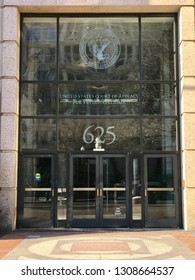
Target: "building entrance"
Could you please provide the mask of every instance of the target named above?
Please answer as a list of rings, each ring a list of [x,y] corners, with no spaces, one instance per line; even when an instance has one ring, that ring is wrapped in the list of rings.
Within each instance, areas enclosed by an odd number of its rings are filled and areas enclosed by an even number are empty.
[[[23,155],[21,163],[22,166],[20,199],[18,205],[18,227],[25,227],[45,228],[58,227],[132,227],[178,227],[179,223],[179,192],[177,178],[177,157],[173,154],[158,154],[133,155],[128,153],[88,152],[76,152],[69,155],[68,165],[69,173],[67,180],[67,185],[60,186],[57,182],[56,163],[56,157],[51,155],[41,154],[34,155],[30,154]]]
[[[76,154],[71,156],[71,179],[72,203],[72,225],[82,227],[84,226],[89,227],[110,227],[117,226],[121,227],[128,226],[129,222],[129,201],[130,203],[129,194],[129,174],[128,157],[123,154],[104,154],[98,155],[86,154],[82,155]]]
[[[20,158],[18,197],[18,227],[156,227],[180,226],[181,214],[181,198],[179,194],[181,187],[178,161],[180,156],[179,129],[177,62],[177,20],[175,15],[121,15],[109,16],[101,15],[79,16],[75,17],[63,14],[46,16],[36,15],[29,16],[24,14],[21,19],[20,121],[20,137],[19,142]]]

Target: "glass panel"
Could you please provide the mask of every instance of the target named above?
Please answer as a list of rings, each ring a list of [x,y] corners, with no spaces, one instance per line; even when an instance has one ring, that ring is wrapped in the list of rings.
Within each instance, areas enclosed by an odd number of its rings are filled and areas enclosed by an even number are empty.
[[[77,115],[136,115],[140,114],[140,103],[139,84],[127,84],[123,85],[119,84],[91,84],[86,85],[82,84],[78,85],[73,84],[65,85],[64,84],[59,86],[59,106],[60,114],[68,116]]]
[[[57,220],[66,220],[67,218],[67,195],[68,177],[68,170],[69,170],[67,165],[68,161],[68,156],[63,153],[58,156],[58,166],[57,170],[58,174],[58,180],[57,199]]]
[[[108,219],[125,219],[126,217],[126,167],[125,158],[104,158],[103,161],[103,218]]]
[[[138,158],[133,158],[132,165],[132,185],[133,189],[132,190],[132,219],[135,220],[141,220],[142,218],[142,210],[141,191],[141,166],[140,159]]]
[[[52,119],[22,119],[21,124],[21,148],[26,149],[53,149],[55,148],[56,140],[56,121]]]
[[[149,219],[162,219],[175,218],[175,195],[174,191],[148,191],[148,215]]]
[[[152,158],[147,158],[147,185],[148,197],[147,195],[148,203],[148,215],[149,219],[162,219],[174,217],[176,213],[175,208],[175,191],[176,185],[175,187],[174,172],[174,159],[170,157],[156,157]]]
[[[55,18],[24,18],[22,32],[22,58],[22,71],[21,76],[22,80],[39,80],[37,81],[46,80],[54,80],[56,75],[56,49],[57,27]]]
[[[177,149],[176,144],[176,122],[174,119],[164,118],[166,119],[162,119],[158,118],[160,119],[143,119],[143,149],[148,150],[159,150],[170,151],[174,151]]]
[[[94,158],[74,158],[73,161],[73,219],[84,219],[82,218],[88,219],[86,218],[94,219],[96,215],[96,159]]]
[[[24,185],[24,201],[23,218],[22,216],[23,222],[26,226],[45,227],[51,226],[51,184],[52,180],[51,171],[51,158],[24,158],[24,175],[23,179]]]
[[[152,115],[164,115],[171,116],[176,115],[176,91],[175,84],[143,84],[142,89],[143,87],[142,94],[142,106],[143,114]]]
[[[139,78],[139,54],[138,45],[139,39],[138,18],[134,17],[135,18],[76,18],[60,19],[60,29],[59,40],[60,38],[59,55],[60,79],[61,80],[134,80]]]
[[[66,220],[67,218],[67,197],[66,188],[58,188],[57,191],[57,218],[58,222],[60,220]]]
[[[174,29],[174,18],[170,17],[153,17],[149,18],[141,18],[142,25],[141,25],[142,55],[142,78],[146,80],[175,80],[175,45],[174,34],[175,36]]]
[[[42,83],[36,84],[32,83],[34,84],[23,84],[21,88],[21,115],[24,116],[30,116],[47,115],[51,115],[56,113],[56,88],[49,84]]]
[[[93,150],[95,147],[95,142],[97,137],[100,137],[101,142],[101,147],[106,150],[140,150],[140,123],[139,119],[99,119],[95,120],[79,119],[59,119],[59,149],[64,151],[75,150]]]

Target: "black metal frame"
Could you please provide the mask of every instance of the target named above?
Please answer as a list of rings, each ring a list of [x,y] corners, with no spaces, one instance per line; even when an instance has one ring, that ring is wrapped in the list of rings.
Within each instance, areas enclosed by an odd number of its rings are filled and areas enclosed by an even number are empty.
[[[103,185],[102,179],[103,177],[103,158],[125,158],[125,164],[126,168],[125,172],[126,180],[126,215],[125,219],[103,219],[103,197],[96,197],[96,215],[95,219],[71,219],[71,227],[130,227],[131,205],[131,193],[130,180],[129,176],[131,176],[129,170],[130,170],[129,161],[129,154],[124,152],[120,153],[115,152],[111,153],[105,152],[81,153],[78,153],[74,152],[76,153],[71,153],[70,158],[70,187],[71,207],[73,204],[73,175],[74,177],[73,170],[73,158],[95,158],[96,162],[96,190],[100,189],[100,186]]]
[[[145,167],[144,160],[144,155],[154,154],[159,155],[174,154],[178,159],[177,171],[178,185],[179,186],[181,185],[180,172],[180,152],[180,142],[179,103],[179,90],[178,83],[179,85],[178,74],[178,46],[176,48],[176,80],[161,81],[149,80],[142,80],[141,73],[141,67],[142,63],[141,58],[141,18],[148,17],[175,17],[175,22],[177,23],[177,14],[126,14],[124,16],[137,17],[139,21],[139,57],[140,75],[139,80],[131,81],[117,81],[118,84],[128,83],[131,84],[138,83],[140,86],[140,96],[142,96],[142,84],[150,84],[154,83],[163,84],[175,84],[177,88],[177,113],[175,116],[149,115],[143,115],[141,110],[141,114],[136,116],[132,115],[118,116],[119,115],[111,116],[107,116],[108,119],[118,118],[122,119],[127,118],[139,119],[141,129],[142,127],[141,123],[144,118],[151,119],[157,119],[161,120],[170,118],[178,122],[178,132],[176,136],[177,138],[178,150],[170,152],[151,150],[143,150],[143,133],[142,128],[140,134],[140,142],[141,150],[129,151],[140,155],[142,168],[142,185],[144,181],[144,171]],[[40,17],[57,18],[57,40],[56,47],[57,51],[56,58],[56,80],[52,81],[22,81],[20,78],[20,87],[25,84],[51,84],[55,85],[64,84],[89,84],[93,81],[60,81],[59,78],[59,18],[62,17],[70,18],[75,17],[97,17],[97,14],[90,14],[92,15],[84,14],[81,15],[75,14],[22,14],[21,19],[21,31],[22,29],[23,18],[28,17]],[[20,122],[23,119],[49,119],[54,118],[56,121],[56,136],[58,129],[58,120],[66,118],[75,119],[81,118],[81,116],[60,116],[59,113],[59,93],[57,90],[56,101],[56,114],[52,116],[22,116],[20,112]],[[58,155],[64,152],[58,148],[58,139],[56,139],[56,144],[55,148],[47,151],[43,150],[32,150],[21,149],[20,140],[19,138],[19,150],[21,153],[21,157],[30,155],[37,156],[42,154],[46,155],[54,154],[56,159]],[[145,215],[144,207],[142,207],[142,221],[134,222],[133,221],[126,227],[145,227],[146,218]],[[98,17],[123,17],[124,14],[98,14]],[[19,185],[20,185],[23,172],[23,167],[19,158]],[[21,202],[20,188],[19,186],[18,205],[18,217],[20,216]],[[54,227],[58,226],[56,215],[56,203],[55,201],[53,223]],[[181,205],[178,208],[179,221],[177,226],[182,226]],[[181,188],[178,187],[178,204],[181,204]],[[56,188],[58,180],[56,170],[55,171],[54,179],[55,183],[55,195],[56,193]],[[85,119],[92,119],[98,117],[96,116],[82,116]],[[144,205],[144,191],[142,186],[142,205]],[[175,40],[178,45],[178,31],[175,35]],[[68,215],[70,214],[71,200],[70,200],[68,208]],[[110,84],[117,83],[114,81],[106,81]],[[22,57],[23,48],[21,47],[20,57]],[[113,154],[121,153],[119,151],[114,151]],[[69,225],[70,221],[65,222],[63,223]],[[129,218],[131,215],[131,210],[129,210]],[[100,118],[105,118],[105,116],[98,116]],[[20,126],[20,136],[21,134],[21,124]],[[21,44],[22,42],[22,33],[21,35]],[[94,81],[97,83],[103,81]],[[78,154],[79,150],[74,152]],[[54,165],[57,170],[57,164]],[[20,111],[21,113],[21,104],[20,106]],[[142,103],[142,98],[140,100]]]
[[[144,205],[144,215],[145,213],[144,221],[145,227],[160,227],[158,228],[167,227],[178,227],[180,223],[179,214],[179,204],[180,206],[179,199],[179,193],[180,195],[179,187],[178,166],[178,158],[176,154],[171,153],[163,154],[153,153],[148,153],[143,156],[144,166],[144,172],[143,177],[144,175],[143,181],[144,179],[143,188],[143,192],[147,191],[147,172],[148,168],[147,159],[150,158],[172,158],[173,160],[173,173],[174,179],[175,199],[175,218],[163,219],[161,220],[149,219],[148,215],[147,206],[147,196],[145,196],[145,193],[143,193]]]
[[[56,202],[57,204],[56,197],[56,189],[55,185],[56,169],[56,159],[54,154],[42,153],[28,153],[22,154],[22,152],[20,156],[19,171],[19,184],[17,200],[17,220],[16,224],[17,228],[23,228],[28,227],[30,226],[23,222],[22,217],[24,205],[24,191],[25,187],[24,176],[24,171],[26,167],[24,164],[25,163],[25,159],[30,158],[50,158],[51,160],[51,213],[50,211],[51,217],[51,227],[56,227]],[[32,224],[33,225],[29,227],[36,227],[36,225]]]

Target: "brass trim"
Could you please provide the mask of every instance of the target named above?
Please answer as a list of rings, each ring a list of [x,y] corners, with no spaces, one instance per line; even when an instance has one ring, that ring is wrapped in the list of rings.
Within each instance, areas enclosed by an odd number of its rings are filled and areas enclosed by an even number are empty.
[[[176,189],[172,188],[147,188],[147,191],[173,191]]]
[[[51,188],[25,188],[25,191],[36,191],[34,192],[39,191],[51,191]]]
[[[61,193],[66,192],[66,188],[64,188],[58,187],[57,189],[57,193]]]
[[[126,188],[103,188],[103,191],[126,191]]]
[[[95,188],[73,188],[73,191],[94,191],[97,189]]]

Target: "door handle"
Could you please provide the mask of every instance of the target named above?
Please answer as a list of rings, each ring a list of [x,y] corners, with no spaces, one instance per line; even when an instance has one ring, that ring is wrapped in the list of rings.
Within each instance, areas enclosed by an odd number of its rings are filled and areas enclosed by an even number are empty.
[[[145,187],[145,197],[147,197],[147,189]]]
[[[96,190],[97,197],[102,197],[103,195],[103,189],[101,188]]]

